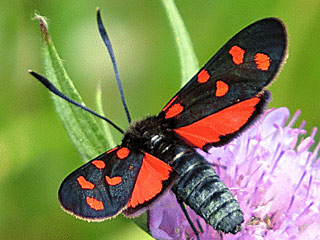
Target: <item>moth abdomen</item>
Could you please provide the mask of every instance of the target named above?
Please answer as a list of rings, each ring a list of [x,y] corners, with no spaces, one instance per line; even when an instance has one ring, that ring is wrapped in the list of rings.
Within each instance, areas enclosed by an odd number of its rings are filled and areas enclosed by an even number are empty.
[[[172,188],[178,199],[189,206],[210,225],[215,229],[227,233],[237,233],[241,228],[241,224],[243,221],[243,214],[238,203],[229,190],[220,179],[210,164],[199,154],[195,151],[185,151],[184,147],[179,146],[178,149],[188,153],[182,154],[176,158],[174,164],[174,169],[178,172],[180,176],[177,180]]]

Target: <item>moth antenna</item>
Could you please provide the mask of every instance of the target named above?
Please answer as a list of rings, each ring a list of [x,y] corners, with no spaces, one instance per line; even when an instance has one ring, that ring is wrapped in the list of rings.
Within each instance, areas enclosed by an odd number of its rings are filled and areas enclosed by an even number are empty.
[[[112,121],[107,118],[102,116],[90,109],[71,99],[58,90],[48,79],[41,75],[31,70],[29,70],[29,73],[37,79],[50,91],[61,98],[78,107],[98,117],[99,118],[104,120],[112,126],[121,133],[122,133],[123,135],[124,131]]]
[[[131,119],[130,115],[125,99],[123,89],[118,70],[114,54],[111,42],[108,36],[105,28],[102,21],[99,8],[97,8],[97,20],[99,32],[102,39],[109,53],[109,55],[111,59],[114,71],[115,76],[120,94],[122,102],[127,118],[128,122],[131,123]]]

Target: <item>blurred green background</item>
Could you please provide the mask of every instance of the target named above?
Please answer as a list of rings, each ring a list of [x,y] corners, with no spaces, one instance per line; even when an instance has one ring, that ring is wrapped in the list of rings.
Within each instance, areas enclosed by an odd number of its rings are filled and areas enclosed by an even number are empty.
[[[104,110],[107,115],[121,126],[127,127],[126,121],[113,75],[111,64],[97,30],[95,12],[97,5],[101,8],[103,19],[113,44],[128,104],[134,120],[149,114],[156,114],[180,87],[180,72],[174,39],[163,7],[160,1],[96,1],[72,1],[35,0],[17,1],[0,1],[0,79],[1,83],[0,108],[0,239],[149,239],[146,235],[130,221],[121,216],[102,223],[88,223],[77,219],[61,211],[57,198],[57,191],[61,182],[65,176],[82,164],[80,157],[69,141],[60,123],[46,89],[27,73],[28,68],[43,73],[40,54],[41,42],[38,22],[32,20],[35,10],[48,18],[50,32],[60,55],[70,76],[88,105],[94,108],[94,98],[98,80],[103,83]],[[320,90],[320,0],[301,1],[297,0],[285,1],[265,0],[237,1],[199,0],[201,1],[181,0],[176,2],[182,16],[188,29],[201,65],[205,63],[227,40],[244,27],[259,19],[270,16],[277,16],[286,23],[289,35],[289,57],[278,79],[270,88],[274,98],[269,106],[275,107],[287,106],[293,114],[298,109],[303,110],[298,124],[303,120],[307,121],[306,129],[310,132],[313,126],[319,126],[320,107],[317,101]],[[116,134],[118,143],[122,136]]]

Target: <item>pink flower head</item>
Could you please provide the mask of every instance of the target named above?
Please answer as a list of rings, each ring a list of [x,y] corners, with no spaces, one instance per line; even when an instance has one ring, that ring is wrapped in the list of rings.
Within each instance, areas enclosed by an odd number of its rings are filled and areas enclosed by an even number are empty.
[[[312,153],[309,149],[314,143],[314,137],[317,130],[315,127],[310,136],[304,139],[300,137],[307,132],[303,129],[305,122],[301,124],[299,128],[292,128],[299,115],[299,111],[295,114],[292,120],[285,126],[289,113],[288,108],[278,108],[280,109],[268,110],[257,123],[229,144],[218,148],[211,148],[208,154],[198,150],[212,165],[221,179],[232,192],[238,201],[243,212],[245,221],[242,225],[242,230],[235,235],[218,232],[208,225],[190,209],[187,210],[196,226],[198,221],[204,232],[199,234],[201,239],[291,239],[320,239],[320,160],[317,156],[320,147],[319,143]],[[158,239],[180,239],[195,238],[194,234],[177,202],[173,193],[169,192],[149,211],[149,227],[153,236]]]

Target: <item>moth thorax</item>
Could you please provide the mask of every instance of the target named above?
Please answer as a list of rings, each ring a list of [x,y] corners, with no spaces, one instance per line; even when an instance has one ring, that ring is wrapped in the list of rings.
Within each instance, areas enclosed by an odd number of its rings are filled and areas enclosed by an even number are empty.
[[[131,124],[127,131],[125,132],[124,137],[122,141],[123,144],[132,148],[133,148],[144,150],[151,149],[161,142],[162,137],[163,133],[162,135],[161,125],[158,120],[157,117],[150,117],[143,120],[137,121]]]

